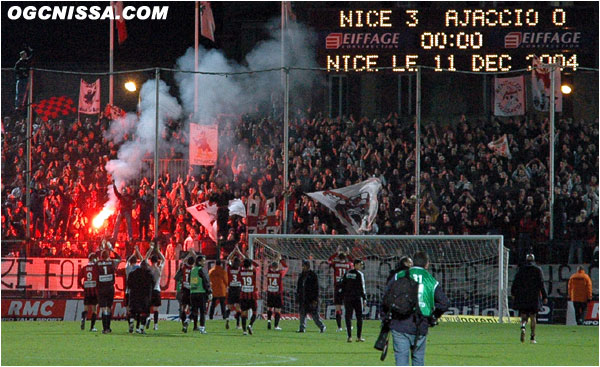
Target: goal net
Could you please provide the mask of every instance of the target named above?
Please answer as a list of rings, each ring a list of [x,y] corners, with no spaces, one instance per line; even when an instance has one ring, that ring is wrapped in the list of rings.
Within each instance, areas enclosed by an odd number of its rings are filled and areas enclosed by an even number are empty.
[[[507,298],[508,250],[503,245],[503,236],[403,236],[299,235],[251,234],[249,238],[249,249],[254,259],[261,264],[261,299],[266,300],[266,270],[279,252],[290,267],[284,281],[284,314],[297,314],[296,293],[296,285],[301,269],[301,260],[308,259],[311,263],[311,267],[317,274],[319,279],[321,307],[320,311],[327,318],[334,318],[333,291],[333,271],[326,260],[340,248],[347,249],[353,259],[359,258],[364,260],[365,266],[364,270],[368,302],[368,306],[364,316],[368,318],[377,318],[382,296],[386,286],[386,281],[391,271],[396,268],[400,258],[405,255],[411,256],[418,251],[424,251],[428,253],[430,260],[429,270],[442,286],[450,301],[450,308],[448,313],[456,315],[471,315],[498,316],[500,322],[509,315]]]

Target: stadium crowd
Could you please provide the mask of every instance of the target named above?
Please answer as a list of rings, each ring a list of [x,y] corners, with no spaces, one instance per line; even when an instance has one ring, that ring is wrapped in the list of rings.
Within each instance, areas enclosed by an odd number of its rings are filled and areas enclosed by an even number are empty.
[[[548,122],[525,118],[494,119],[490,122],[462,117],[424,126],[422,134],[420,234],[504,234],[506,244],[518,258],[533,246],[541,262],[578,263],[590,262],[598,240],[598,121],[573,121],[569,118],[557,118],[556,129],[554,232],[556,241],[549,242]],[[227,193],[246,202],[248,197],[277,198],[281,204],[283,195],[289,196],[288,233],[336,234],[346,230],[328,209],[302,194],[332,188],[340,188],[376,176],[383,181],[376,224],[378,234],[414,234],[414,130],[411,124],[394,114],[375,118],[327,118],[309,108],[290,111],[289,165],[290,188],[283,188],[283,135],[281,120],[258,108],[253,113],[219,118],[219,158],[216,166],[181,170],[176,178],[165,172],[159,179],[159,230],[165,237],[167,259],[179,258],[177,252],[192,245],[210,257],[215,257],[215,245],[200,224],[186,211],[186,207],[210,199],[213,194]],[[36,118],[32,146],[31,242],[28,246],[28,256],[83,257],[105,237],[112,237],[115,214],[97,231],[90,223],[106,201],[113,182],[105,168],[106,162],[116,158],[120,144],[132,137],[125,135],[118,143],[106,139],[105,135],[110,123],[107,119],[57,119],[44,122]],[[20,240],[26,237],[26,119],[6,116],[2,122],[2,240]],[[133,199],[133,241],[148,241],[154,227],[152,182],[141,175],[123,191]],[[246,245],[245,219],[235,216],[229,219],[229,230],[223,257],[237,243]],[[185,146],[189,138],[180,121],[171,122],[162,137]],[[511,158],[497,155],[486,144],[507,133]],[[17,256],[25,251],[24,247],[2,245],[2,256]],[[161,159],[185,159],[187,154],[168,149],[160,153]],[[116,249],[124,256],[127,231],[124,220]]]

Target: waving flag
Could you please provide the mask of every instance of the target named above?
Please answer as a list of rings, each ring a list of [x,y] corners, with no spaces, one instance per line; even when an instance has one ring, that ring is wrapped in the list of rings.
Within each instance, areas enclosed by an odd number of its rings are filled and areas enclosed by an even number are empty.
[[[125,111],[119,107],[115,105],[107,104],[104,110],[103,115],[105,117],[109,119],[110,120],[117,120],[122,117],[126,115]]]
[[[93,83],[88,83],[81,79],[79,101],[79,108],[78,112],[85,114],[97,114],[101,112],[100,107],[100,79],[98,79]]]
[[[517,76],[519,77],[505,78],[495,78],[494,93],[494,114],[497,116],[516,116],[525,114],[525,97],[524,76]]]
[[[216,242],[217,234],[217,206],[214,204],[211,205],[209,201],[204,202],[187,208],[185,209],[191,214],[193,218],[200,222],[207,231],[210,238]],[[246,211],[243,202],[239,199],[229,200],[228,207],[230,216],[234,215],[238,215],[242,217],[246,217]]]
[[[46,123],[50,118],[56,119],[60,116],[66,116],[77,111],[74,106],[74,102],[71,98],[64,96],[59,97],[51,97],[51,98],[42,100],[32,106],[37,115]]]
[[[512,158],[509,147],[508,142],[507,136],[505,133],[503,136],[496,140],[489,143],[488,142],[488,147],[492,150],[498,155],[506,157],[510,159]]]
[[[202,36],[207,38],[214,42],[214,38],[215,24],[210,2],[206,1],[201,1],[201,32]]]
[[[549,96],[552,94],[551,89],[551,67],[546,64],[542,64],[538,58],[534,56],[532,67],[532,86],[533,104],[536,110],[541,111],[549,111],[550,105],[550,101]],[[562,93],[560,88],[561,84],[561,76],[559,67],[554,69],[555,85],[554,95],[555,97],[555,112],[562,112]]]
[[[128,36],[126,27],[125,20],[123,17],[123,3],[122,1],[119,1],[115,2],[115,14],[117,15],[116,24],[118,35],[118,42],[120,46],[126,40]]]
[[[372,232],[372,226],[378,211],[378,195],[382,187],[381,179],[377,178],[371,178],[357,184],[337,189],[316,192],[305,194],[316,200],[331,210],[346,228],[349,234],[363,234]]]

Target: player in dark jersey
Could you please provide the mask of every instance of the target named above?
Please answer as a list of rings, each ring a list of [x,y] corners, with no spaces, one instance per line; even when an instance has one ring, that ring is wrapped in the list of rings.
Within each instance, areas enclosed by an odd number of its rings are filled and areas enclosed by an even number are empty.
[[[98,275],[98,281],[97,285],[98,295],[98,302],[102,316],[103,329],[102,333],[105,334],[113,332],[110,328],[111,318],[111,309],[113,304],[115,291],[114,287],[115,281],[115,275],[118,265],[121,260],[120,256],[113,250],[110,242],[106,242],[102,250],[100,259],[96,264]],[[114,253],[114,259],[111,259],[110,254]]]
[[[129,274],[136,270],[141,265],[137,262],[143,259],[139,250],[139,248],[136,244],[134,253],[128,258],[125,270],[126,279],[125,280],[126,285],[125,294],[125,302],[127,309],[127,317],[129,324],[129,333],[133,333],[134,328],[133,326],[135,320],[138,320],[136,327],[136,329],[139,329],[139,323],[139,319],[134,318],[130,310],[130,301],[129,299],[130,291],[128,283]],[[147,261],[147,257],[142,260]]]
[[[364,275],[361,271],[364,267],[364,262],[359,259],[353,261],[354,269],[348,271],[344,276],[341,286],[341,291],[344,301],[346,328],[348,337],[347,341],[352,342],[351,336],[352,330],[351,323],[353,312],[356,316],[357,324],[357,342],[363,342],[366,340],[362,337],[363,315],[363,306],[366,307],[366,300],[365,279]]]
[[[154,322],[154,331],[158,330],[159,307],[162,305],[160,279],[165,265],[165,258],[160,249],[157,241],[157,245],[151,246],[148,252],[147,257],[151,254],[150,259],[152,265],[150,267],[154,280],[154,286],[152,291],[151,306],[150,314],[147,320],[146,329],[150,329],[150,323],[153,316]]]
[[[281,330],[279,323],[281,315],[280,314],[283,302],[283,279],[288,271],[288,267],[285,261],[281,259],[281,255],[279,253],[277,257],[271,264],[266,275],[267,279],[267,328],[271,330],[271,316],[274,312],[275,317],[274,330]]]
[[[256,286],[256,282],[258,269],[258,263],[253,262],[251,259],[246,258],[243,262],[243,266],[239,274],[242,283],[240,296],[241,316],[242,327],[244,335],[253,334],[253,325],[256,319],[258,291]],[[252,310],[252,315],[247,328],[246,329],[246,324],[248,316],[248,310]]]
[[[184,259],[179,270],[175,276],[175,280],[181,282],[181,294],[179,314],[182,325],[182,332],[187,333],[189,320],[187,320],[187,313],[190,309],[191,304],[190,291],[190,279],[191,271],[195,264],[196,253],[191,249]]]
[[[85,321],[88,314],[91,314],[91,319],[90,332],[96,332],[95,324],[98,310],[97,284],[98,278],[97,268],[95,265],[97,261],[97,256],[94,252],[89,255],[89,261],[87,265],[79,270],[79,285],[84,289],[84,305],[85,309],[82,313],[81,330],[85,330]]]
[[[241,259],[243,256],[237,245],[228,257],[227,269],[228,281],[227,309],[225,317],[226,322],[224,327],[229,330],[229,317],[232,311],[236,312],[235,316],[236,322],[236,328],[240,329],[240,319],[241,311],[240,304],[241,282],[239,273],[241,270]]]
[[[343,303],[343,298],[340,292],[341,283],[346,272],[354,267],[352,259],[349,255],[349,250],[347,247],[345,253],[339,245],[337,251],[328,260],[328,264],[334,271],[334,300],[337,329],[338,332],[342,331],[341,321],[342,312],[341,308]]]

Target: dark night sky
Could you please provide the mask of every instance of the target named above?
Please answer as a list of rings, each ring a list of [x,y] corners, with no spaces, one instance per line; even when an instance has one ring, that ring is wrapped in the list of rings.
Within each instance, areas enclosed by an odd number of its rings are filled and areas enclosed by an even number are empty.
[[[83,59],[87,63],[97,64],[108,63],[109,51],[109,20],[33,20],[10,20],[7,15],[8,9],[14,5],[24,6],[61,5],[85,5],[89,7],[97,5],[104,9],[110,2],[44,2],[1,2],[2,14],[2,67],[13,67],[23,42],[29,43],[36,50],[35,65],[39,67],[60,64],[81,64]],[[169,5],[168,20],[133,20],[127,21],[128,38],[122,46],[115,46],[115,67],[131,64],[151,66],[172,67],[175,59],[183,54],[187,48],[193,46],[194,38],[194,2],[125,2],[124,5],[143,6]],[[279,15],[279,2],[211,2],[216,25],[215,37],[217,44],[213,45],[211,41],[201,38],[201,43],[209,46],[226,49],[234,42],[241,22],[262,22]],[[240,55],[230,55],[236,58]]]

